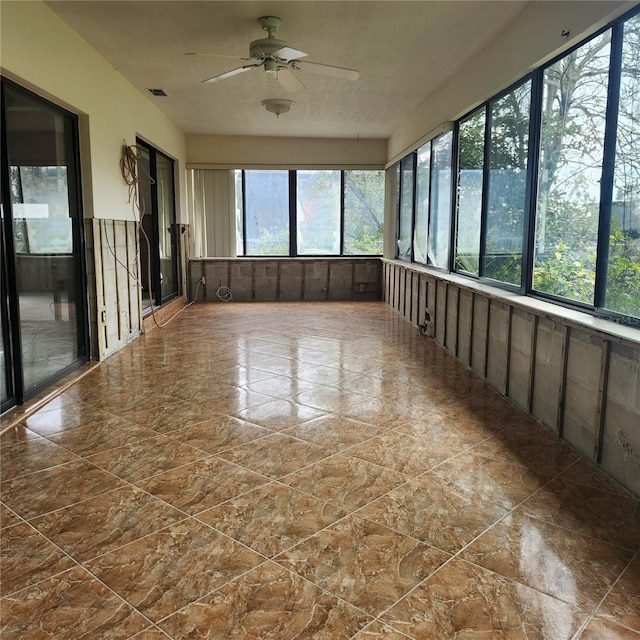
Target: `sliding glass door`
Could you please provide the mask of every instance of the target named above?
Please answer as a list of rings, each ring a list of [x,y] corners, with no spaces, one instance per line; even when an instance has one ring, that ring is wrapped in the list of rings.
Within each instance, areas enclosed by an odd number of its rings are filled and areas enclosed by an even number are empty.
[[[77,124],[75,116],[10,83],[2,81],[2,268],[2,378],[1,387],[3,408],[21,402],[65,375],[88,358],[85,273],[83,254],[83,234],[79,192],[77,149]]]
[[[175,211],[174,180],[174,164],[172,160],[150,145],[138,140],[139,196],[139,203],[142,222],[142,236],[140,241],[143,300],[143,308],[160,305],[178,294],[177,244],[178,242]]]

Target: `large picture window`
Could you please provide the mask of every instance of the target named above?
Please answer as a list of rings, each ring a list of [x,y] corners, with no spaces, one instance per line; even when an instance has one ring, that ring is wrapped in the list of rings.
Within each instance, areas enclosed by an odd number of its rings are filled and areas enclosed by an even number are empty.
[[[606,309],[633,316],[640,317],[640,32],[640,14],[624,23],[619,99],[617,115],[617,138],[613,179],[608,250],[606,264],[606,287],[603,287],[605,297],[603,305]]]
[[[526,206],[526,182],[527,178],[531,92],[531,82],[528,81],[489,104],[489,115],[490,119],[486,225],[484,255],[483,276],[520,287],[522,277],[525,210]]]
[[[236,196],[236,233],[237,255],[256,256],[309,256],[380,255],[382,250],[384,223],[384,172],[376,170],[237,170],[235,174]]]
[[[277,171],[257,170],[244,172],[244,214],[245,252],[247,256],[258,255],[265,255],[276,256],[289,255],[289,180],[287,171]]]
[[[344,214],[343,237],[343,255],[381,255],[383,250],[385,178],[383,171],[360,170],[343,171],[344,178],[343,189]]]
[[[411,154],[402,160],[401,165],[400,178],[401,182],[400,187],[400,208],[399,225],[397,245],[397,257],[402,260],[411,260],[412,227],[413,223],[415,172],[415,154]]]
[[[606,113],[611,33],[609,29],[544,70],[537,201],[533,285],[536,290],[591,305],[594,301],[596,256]]]
[[[427,263],[427,242],[429,214],[430,194],[431,158],[431,142],[428,142],[417,151],[416,186],[416,203],[414,233],[413,248],[415,262],[423,263]]]
[[[432,161],[428,242],[428,264],[439,268],[448,269],[449,254],[452,200],[451,196],[452,184],[452,151],[453,137],[451,132],[445,132],[432,142]]]
[[[341,171],[297,171],[297,200],[296,214],[297,228],[297,254],[302,255],[340,255],[340,219]]]
[[[483,180],[486,114],[484,107],[460,122],[458,140],[458,182],[455,257],[455,269],[472,274],[479,275],[479,268],[481,229],[481,218],[483,198]]]

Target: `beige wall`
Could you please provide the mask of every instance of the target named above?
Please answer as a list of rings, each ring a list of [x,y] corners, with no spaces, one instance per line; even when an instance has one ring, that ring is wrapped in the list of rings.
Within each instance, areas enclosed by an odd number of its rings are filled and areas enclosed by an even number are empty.
[[[40,1],[4,1],[0,3],[2,55],[0,61],[3,75],[81,116],[80,122],[85,209],[85,217],[125,220],[134,218],[126,188],[120,172],[119,163],[123,142],[134,144],[137,135],[177,160],[179,219],[186,222],[185,149],[184,135],[162,113]]]
[[[606,1],[530,2],[504,30],[455,74],[450,80],[435,89],[429,98],[390,136],[387,153],[387,162],[396,161],[419,146],[423,137],[433,130],[436,134],[441,123],[456,119],[523,77],[532,70],[603,26],[608,22],[633,7],[637,2]],[[560,34],[568,30],[571,34],[566,38]]]
[[[259,137],[243,136],[212,136],[187,134],[187,161],[192,168],[246,168],[261,167],[293,169],[298,168],[382,168],[386,159],[386,139],[365,139],[361,140],[345,139]]]

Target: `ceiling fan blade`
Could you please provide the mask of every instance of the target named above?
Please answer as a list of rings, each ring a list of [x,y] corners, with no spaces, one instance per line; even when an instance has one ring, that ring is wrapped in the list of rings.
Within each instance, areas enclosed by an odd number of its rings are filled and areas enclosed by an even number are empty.
[[[296,60],[303,57],[306,57],[308,54],[304,52],[297,50],[287,46],[274,52],[273,55],[276,57],[286,61]]]
[[[300,64],[308,65],[309,70],[314,71],[323,75],[354,81],[359,79],[359,72],[355,70],[322,64],[301,60],[300,60],[295,63]]]
[[[242,60],[250,60],[251,58],[236,56],[220,54],[205,53],[199,52],[188,52],[183,55],[188,56],[211,57],[227,59]]]
[[[249,65],[238,68],[232,70],[212,77],[204,80],[203,79],[202,83],[212,83],[220,81],[251,70],[257,67],[262,66],[262,64],[258,64],[254,65]]]
[[[285,68],[277,70],[277,79],[286,91],[290,93],[295,93],[304,89],[304,85],[289,68]]]

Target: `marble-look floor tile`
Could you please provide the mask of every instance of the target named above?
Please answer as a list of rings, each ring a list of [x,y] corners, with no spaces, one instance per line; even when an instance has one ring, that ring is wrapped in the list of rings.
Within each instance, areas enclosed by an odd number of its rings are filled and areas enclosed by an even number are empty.
[[[227,460],[246,467],[252,470],[275,479],[295,471],[324,458],[330,454],[326,449],[304,441],[277,433],[276,433],[250,443],[223,452],[218,455]]]
[[[376,523],[351,515],[316,534],[304,542],[276,557],[276,561],[337,596],[376,616],[390,606],[433,572],[451,556],[446,553]]]
[[[74,562],[27,524],[23,523],[12,527],[3,532],[0,538],[0,574],[3,578],[0,582],[0,595],[4,596],[20,590],[76,566]]]
[[[353,640],[407,640],[408,636],[407,636],[376,620],[376,621],[369,625],[355,636],[354,636]]]
[[[522,505],[523,512],[534,517],[575,531],[583,535],[594,538],[635,551],[640,548],[640,503],[632,497],[615,495],[610,492],[584,485],[572,484],[556,478]]]
[[[319,500],[280,483],[271,483],[199,514],[198,519],[208,524],[266,556],[272,557],[345,516],[347,512],[333,505]]]
[[[383,427],[378,427],[339,416],[334,414],[330,414],[304,423],[286,430],[286,434],[312,442],[333,451],[339,451],[368,440],[385,431]]]
[[[45,438],[39,436],[31,437],[22,436],[23,440],[15,444],[3,445],[0,451],[0,480],[3,481],[64,464],[78,459],[77,456]]]
[[[461,554],[462,558],[588,611],[597,606],[631,559],[631,552],[574,533],[565,529],[531,518],[516,510],[477,539]]]
[[[22,519],[4,504],[0,503],[0,530],[13,526],[22,522]]]
[[[567,445],[558,439],[541,438],[514,430],[506,429],[475,446],[472,451],[476,455],[517,465],[548,475],[555,475],[562,471],[578,459],[579,455]]]
[[[594,617],[589,622],[579,637],[580,640],[640,640],[640,632],[622,626],[605,619]]]
[[[281,431],[294,426],[325,415],[324,412],[289,400],[277,399],[257,406],[241,410],[237,415],[241,418],[250,422],[267,428],[276,431]]]
[[[626,569],[598,610],[598,615],[620,623],[635,630],[640,632],[640,556],[637,555]]]
[[[144,630],[134,636],[132,636],[131,640],[169,640],[169,636],[161,630],[155,627],[151,627]]]
[[[343,375],[344,371],[338,368],[322,366],[316,366],[302,369],[296,374],[298,379],[322,385],[326,385],[330,386],[340,381]]]
[[[357,514],[451,553],[455,553],[509,512],[495,502],[482,502],[476,498],[466,496],[442,485],[428,475],[403,485],[361,509]]]
[[[178,401],[177,402],[165,403],[155,407],[128,412],[124,415],[127,419],[159,433],[166,434],[216,417],[217,413],[203,404]]]
[[[579,458],[576,462],[571,465],[558,476],[564,483],[582,485],[593,488],[598,489],[629,498],[630,496],[629,492],[607,475],[593,463],[583,458]]]
[[[157,435],[154,431],[120,418],[105,423],[99,422],[48,436],[50,440],[78,455],[85,457],[127,445],[130,442],[138,442]]]
[[[231,416],[219,415],[212,419],[172,433],[171,437],[191,446],[213,454],[256,440],[274,432],[270,430]]]
[[[251,368],[268,372],[274,375],[292,376],[296,376],[298,371],[312,367],[317,365],[314,363],[302,362],[292,359],[280,357],[270,357],[266,354],[262,354],[264,357],[259,360],[251,362]]]
[[[152,532],[161,529],[186,517],[183,513],[169,506],[152,496],[132,487],[124,487],[31,520],[34,527],[80,563],[89,559],[117,548]]]
[[[138,540],[112,553],[107,553],[86,564],[88,569],[102,581],[152,620],[156,622],[216,589],[262,562],[262,557],[200,522],[191,519],[176,524]]]
[[[0,603],[1,613],[0,634],[4,640],[54,640],[80,638],[109,638],[115,640],[125,640],[150,625],[147,620],[83,569],[79,567],[48,579],[2,599]]]
[[[30,416],[24,422],[27,427],[38,434],[45,436],[95,424],[120,424],[123,419],[106,410],[98,408],[86,403],[74,403],[76,404],[61,407],[55,410],[41,410]]]
[[[441,483],[470,498],[475,497],[483,502],[488,501],[495,502],[508,509],[512,508],[530,496],[550,480],[552,476],[532,471],[527,468],[501,461],[489,459],[474,455],[473,449],[445,462],[428,473],[438,479]]]
[[[453,560],[426,580],[422,584],[383,615],[382,619],[415,640],[436,640],[464,638],[483,640],[529,640],[536,639],[571,640],[586,618],[587,614],[559,600],[481,568],[459,560]]]
[[[355,392],[367,396],[378,397],[390,391],[383,386],[381,379],[368,375],[348,372],[344,372],[342,376],[338,381],[330,383],[323,383],[342,390]]]
[[[282,479],[283,482],[306,493],[310,494],[324,501],[328,501],[349,510],[354,510],[359,508],[407,481],[408,477],[360,459],[338,454]]]
[[[334,387],[317,387],[319,388],[299,393],[291,398],[297,403],[304,404],[317,409],[330,412],[335,411],[339,411],[350,404],[364,400],[367,396],[355,392],[338,389]]]
[[[432,440],[427,440],[396,431],[390,431],[349,449],[345,454],[359,458],[409,476],[416,477],[421,475],[433,467],[460,453],[461,449],[457,446]]]
[[[367,615],[272,562],[267,562],[165,620],[159,624],[176,640],[253,640],[259,638],[263,640],[348,640],[372,619]]]
[[[477,421],[493,431],[499,431],[520,421],[529,419],[522,411],[494,390],[487,388],[481,393],[472,395],[458,400],[447,408],[456,417]]]
[[[374,425],[394,427],[408,422],[413,419],[419,419],[425,415],[424,410],[409,403],[397,403],[390,399],[381,397],[377,398],[368,397],[361,400],[353,401],[347,404],[340,410],[340,414],[350,418]]]
[[[27,519],[74,504],[124,485],[122,481],[86,461],[78,461],[55,467],[4,482],[0,485],[0,489],[4,503],[23,518]]]
[[[161,435],[157,435],[140,441],[135,441],[116,449],[94,455],[88,458],[92,463],[129,482],[135,482],[183,465],[210,456],[206,452],[189,446],[169,437]]]
[[[267,478],[242,467],[235,465],[216,457],[210,457],[177,468],[136,483],[141,488],[179,509],[191,514],[195,514],[253,489],[268,482]]]
[[[44,440],[41,436],[34,431],[28,428],[24,424],[17,423],[0,435],[0,460],[7,454],[11,447],[15,445],[22,445],[32,443],[43,442]]]
[[[476,445],[491,436],[493,432],[478,422],[466,419],[458,419],[451,417],[444,408],[443,410],[430,412],[419,418],[397,426],[397,431],[432,442],[437,442],[457,447],[461,451]]]
[[[258,381],[251,382],[245,385],[248,390],[256,392],[276,398],[286,399],[296,395],[305,391],[310,391],[319,387],[319,385],[309,381],[300,380],[295,376],[291,377],[279,375],[274,375],[272,377]]]

